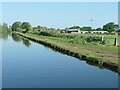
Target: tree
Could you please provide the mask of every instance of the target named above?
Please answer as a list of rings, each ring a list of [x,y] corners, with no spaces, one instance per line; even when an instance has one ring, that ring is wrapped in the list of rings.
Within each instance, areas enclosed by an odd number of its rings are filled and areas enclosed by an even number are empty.
[[[83,27],[82,26],[81,31],[92,31],[92,27]]]
[[[80,27],[78,26],[74,26],[72,27],[68,28],[70,29],[80,29]]]
[[[31,26],[28,28],[31,32],[33,30],[32,26]]]
[[[21,28],[24,29],[22,30],[26,32],[33,29],[32,28],[32,27],[29,22],[23,22],[21,26]]]
[[[0,23],[0,40],[2,37],[2,25]]]
[[[11,31],[10,30],[7,24],[5,23],[0,27],[2,27],[0,33],[1,31],[1,33],[0,37],[1,35],[3,39],[7,39],[7,38]]]
[[[8,25],[5,23],[3,23],[2,27],[2,31],[10,32]]]
[[[41,25],[40,27],[38,24],[37,29],[41,29]]]
[[[13,26],[11,27],[12,31],[17,31],[19,27],[20,29],[22,24],[22,23],[18,21],[17,21],[11,25]]]
[[[111,23],[107,23],[107,24],[103,26],[103,30],[106,31],[108,31],[110,33],[116,31],[116,27],[118,27],[118,25],[113,22],[109,22]]]
[[[103,31],[103,29],[99,28],[97,28],[96,31]]]

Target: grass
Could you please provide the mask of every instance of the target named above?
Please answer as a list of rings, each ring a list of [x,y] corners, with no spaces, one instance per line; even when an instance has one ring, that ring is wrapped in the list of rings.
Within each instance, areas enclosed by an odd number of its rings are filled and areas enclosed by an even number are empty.
[[[45,36],[29,33],[25,33],[25,34],[18,32],[16,33],[18,33],[28,37],[33,38],[37,40],[38,40],[52,44],[56,46],[58,46],[62,48],[67,49],[74,52],[81,54],[79,55],[84,55],[88,57],[94,58],[102,62],[105,62],[114,64],[119,65],[118,60],[118,47],[114,46],[111,45],[111,46],[104,45],[98,44],[86,43],[88,44],[74,43],[68,41],[70,40],[58,37]],[[116,36],[114,35],[115,36],[111,35],[113,36],[107,35],[109,36],[105,35],[106,38],[110,37],[114,38]]]
[[[101,44],[112,45],[114,45],[114,43],[116,35],[107,35],[103,34],[105,35],[96,34],[98,35],[94,34],[74,34],[64,33],[60,33],[53,31],[49,31],[51,30],[47,31],[35,32],[33,30],[33,33],[40,35],[53,37],[60,38],[66,41],[69,41],[71,43],[81,44],[86,43]],[[102,40],[101,37],[105,38],[104,39],[104,41],[100,41]]]

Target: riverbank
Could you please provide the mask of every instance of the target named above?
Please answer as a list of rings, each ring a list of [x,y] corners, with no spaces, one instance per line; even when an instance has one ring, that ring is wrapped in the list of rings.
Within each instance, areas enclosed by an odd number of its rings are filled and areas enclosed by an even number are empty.
[[[33,34],[31,33],[26,33],[24,34],[19,32],[15,32],[19,35],[23,37],[28,38],[28,39],[39,43],[49,47],[53,49],[54,50],[58,51],[62,53],[67,54],[71,56],[75,57],[81,60],[85,60],[87,63],[97,65],[95,66],[107,68],[114,71],[119,72],[119,66],[120,66],[118,62],[118,47],[113,46],[97,45],[89,44],[85,45],[81,44],[76,44],[70,43],[60,38],[52,37],[45,36]]]

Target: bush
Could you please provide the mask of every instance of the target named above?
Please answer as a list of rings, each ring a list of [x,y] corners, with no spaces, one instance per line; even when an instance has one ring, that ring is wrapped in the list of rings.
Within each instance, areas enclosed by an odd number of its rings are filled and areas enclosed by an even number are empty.
[[[100,42],[101,40],[101,38],[96,36],[89,36],[85,38],[87,42]]]

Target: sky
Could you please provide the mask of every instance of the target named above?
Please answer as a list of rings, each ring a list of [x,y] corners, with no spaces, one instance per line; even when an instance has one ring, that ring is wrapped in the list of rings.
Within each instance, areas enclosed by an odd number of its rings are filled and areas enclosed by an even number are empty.
[[[94,28],[101,27],[105,24],[109,22],[113,22],[118,23],[118,3],[116,2],[3,2],[2,5],[2,22],[9,23],[7,24],[12,25],[13,22],[17,21],[26,22],[30,22],[33,26],[37,26],[38,25],[50,27],[57,28],[64,28],[76,25],[83,26],[91,26]],[[90,19],[91,20],[92,18],[93,22],[91,23]]]
[[[119,2],[120,0],[0,0],[3,2]]]

